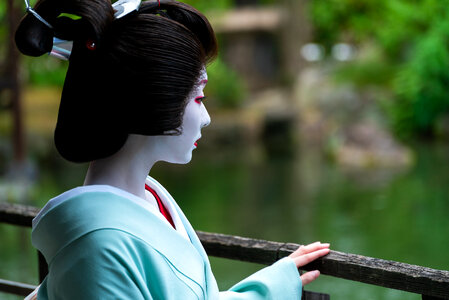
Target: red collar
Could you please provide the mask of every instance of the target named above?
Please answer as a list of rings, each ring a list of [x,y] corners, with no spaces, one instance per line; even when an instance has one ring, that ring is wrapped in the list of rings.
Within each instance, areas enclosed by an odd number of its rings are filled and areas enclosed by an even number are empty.
[[[176,228],[172,218],[169,212],[163,204],[159,196],[158,195],[149,185],[145,184],[145,189],[150,192],[151,192],[155,199],[156,199],[159,209],[161,213],[176,230]]]

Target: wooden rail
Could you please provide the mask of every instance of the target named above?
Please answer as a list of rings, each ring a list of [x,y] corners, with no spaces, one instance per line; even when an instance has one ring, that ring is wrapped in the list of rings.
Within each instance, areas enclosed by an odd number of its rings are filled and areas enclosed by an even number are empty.
[[[437,270],[419,266],[335,251],[331,251],[328,255],[302,268],[306,270],[318,269],[323,274],[354,281],[366,283],[393,289],[401,290],[422,295],[423,299],[429,300],[444,299],[449,299],[449,271]],[[289,243],[281,243],[213,233],[199,232],[197,233],[208,254],[212,256],[257,263],[269,265],[293,252],[300,245]],[[29,227],[34,216],[38,213],[39,209],[33,207],[0,203],[0,223],[5,223]]]
[[[449,272],[402,263],[335,251],[331,251],[330,254],[303,267],[304,270],[313,270],[318,269],[321,273],[335,277],[351,280],[428,296],[437,297],[441,299],[449,299]],[[264,264],[270,264],[288,255],[298,248],[299,244],[273,242],[213,233],[197,232],[204,247],[209,255],[214,256]]]
[[[7,293],[23,296],[26,296],[30,294],[37,287],[32,285],[16,282],[0,279],[0,291]]]

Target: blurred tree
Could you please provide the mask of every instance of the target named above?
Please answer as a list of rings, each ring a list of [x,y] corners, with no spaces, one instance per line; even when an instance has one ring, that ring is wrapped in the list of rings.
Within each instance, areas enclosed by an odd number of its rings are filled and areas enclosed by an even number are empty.
[[[387,113],[396,132],[403,137],[410,137],[416,135],[431,135],[439,118],[449,113],[449,0],[313,0],[309,7],[310,16],[315,27],[315,38],[329,48],[333,44],[340,41],[362,44],[370,44],[378,48],[380,55],[370,58],[369,64],[363,60],[356,63],[355,69],[348,73],[358,83],[362,77],[365,84],[381,84],[392,92],[392,97],[381,102]],[[369,65],[377,67],[367,75],[366,72]],[[393,75],[383,73],[387,70]],[[366,67],[360,67],[360,63]]]
[[[183,2],[193,6],[199,10],[203,12],[206,12],[212,10],[224,10],[233,7],[234,1],[235,0],[216,0],[212,1],[208,0],[184,0],[186,1],[181,1]]]
[[[0,48],[1,56],[0,65],[1,63],[0,82],[0,93],[2,97],[5,93],[8,100],[6,107],[10,110],[12,117],[12,143],[14,151],[13,160],[14,165],[12,169],[18,169],[23,167],[26,158],[24,140],[24,132],[21,93],[19,75],[19,54],[14,44],[14,33],[20,19],[20,8],[14,0],[8,0],[0,6],[0,17],[5,25],[0,32],[0,36],[4,42],[4,46]],[[17,170],[18,174],[21,171]]]
[[[0,4],[0,42],[1,40],[0,47],[0,56],[1,58],[5,57],[6,47],[6,43],[3,41],[6,41],[7,30],[6,23],[7,25],[6,16],[6,1],[1,1]]]
[[[244,82],[237,73],[231,69],[219,58],[208,67],[208,72],[209,82],[206,89],[207,95],[217,101],[218,107],[227,108],[235,108],[241,104],[246,95],[246,90],[242,82]]]
[[[212,10],[223,10],[232,8],[236,6],[245,6],[249,5],[253,6],[262,5],[272,5],[278,3],[274,0],[216,0],[212,1],[208,0],[184,0],[183,2],[193,6],[202,12],[206,12]]]

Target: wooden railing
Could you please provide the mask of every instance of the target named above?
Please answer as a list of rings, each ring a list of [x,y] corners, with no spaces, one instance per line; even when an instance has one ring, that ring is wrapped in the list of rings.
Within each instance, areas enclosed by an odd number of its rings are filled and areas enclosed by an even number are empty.
[[[421,295],[423,300],[449,299],[449,271],[437,270],[419,266],[335,251],[331,251],[330,254],[301,268],[306,271],[317,269],[323,274],[339,278],[366,283],[387,288],[405,291]],[[200,239],[208,254],[212,256],[263,264],[269,265],[293,252],[300,245],[291,243],[281,243],[213,233],[197,232]],[[6,223],[21,226],[30,227],[32,220],[38,212],[38,208],[27,206],[0,203],[0,223]],[[34,287],[30,285],[12,282],[0,279],[0,291],[22,295],[27,295]],[[305,292],[303,299],[330,299],[327,295]],[[39,259],[40,280],[47,271],[44,259]]]

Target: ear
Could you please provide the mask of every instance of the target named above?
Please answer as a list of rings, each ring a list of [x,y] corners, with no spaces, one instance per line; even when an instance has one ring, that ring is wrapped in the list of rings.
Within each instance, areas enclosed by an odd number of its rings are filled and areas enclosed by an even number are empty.
[[[26,55],[31,56],[40,56],[51,51],[53,44],[53,37],[54,33],[52,29],[48,27],[40,21],[30,14],[27,14],[22,20],[19,26],[16,31],[15,38],[16,45],[20,52]]]

